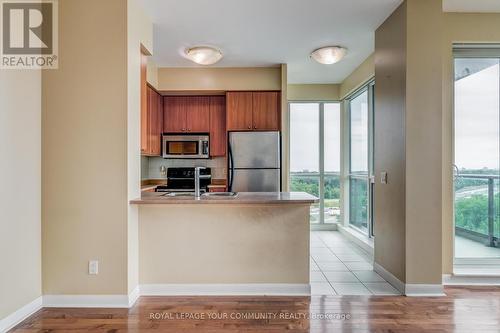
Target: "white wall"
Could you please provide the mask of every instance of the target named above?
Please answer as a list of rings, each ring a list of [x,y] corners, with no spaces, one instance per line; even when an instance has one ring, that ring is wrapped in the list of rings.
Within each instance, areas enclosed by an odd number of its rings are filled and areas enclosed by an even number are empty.
[[[0,215],[0,320],[39,297],[41,293],[41,76],[40,71],[28,70],[0,70]]]

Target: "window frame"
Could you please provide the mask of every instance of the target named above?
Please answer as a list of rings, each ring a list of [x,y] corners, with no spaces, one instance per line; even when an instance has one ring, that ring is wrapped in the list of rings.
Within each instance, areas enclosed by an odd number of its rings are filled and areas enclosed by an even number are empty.
[[[457,43],[454,43],[452,49],[451,80],[452,92],[451,97],[452,119],[452,131],[451,135],[452,145],[452,164],[449,169],[454,171],[455,165],[455,146],[456,148],[455,135],[456,108],[455,101],[455,81],[454,77],[455,73],[455,59],[478,58],[500,58],[500,44]],[[486,258],[488,257],[472,257],[468,258],[460,257],[456,257],[455,240],[456,235],[455,214],[456,210],[455,189],[455,174],[453,171],[451,174],[452,191],[451,196],[453,198],[452,211],[452,251],[453,272],[457,269],[478,269],[487,268],[500,265],[500,258],[496,257]]]
[[[339,223],[342,223],[343,217],[343,211],[344,207],[342,199],[343,188],[342,175],[343,157],[342,150],[344,145],[342,132],[343,130],[343,119],[342,101],[336,100],[288,100],[288,122],[287,126],[290,131],[291,129],[291,104],[318,104],[319,121],[318,142],[319,156],[318,160],[319,164],[319,205],[319,223],[311,223],[311,230],[336,230],[336,223],[325,223],[325,215],[324,211],[325,205],[325,193],[324,189],[325,183],[325,169],[324,144],[325,134],[324,127],[325,125],[324,120],[325,104],[339,104],[340,122],[339,121],[340,140],[340,152],[339,150],[340,166],[339,175],[340,193],[339,206],[341,210],[341,214],[339,218]],[[291,148],[291,132],[288,134],[288,144]],[[288,157],[290,167],[291,169],[291,161],[290,163],[291,152]],[[291,182],[292,172],[289,170],[290,184]]]
[[[343,165],[345,171],[343,179],[343,206],[342,210],[343,214],[343,222],[344,226],[350,227],[361,233],[369,238],[373,238],[375,235],[374,229],[373,208],[373,190],[375,177],[374,176],[374,103],[375,82],[374,78],[372,78],[343,99],[344,105],[345,119],[343,126],[345,129],[344,139],[345,145],[345,162]],[[351,172],[351,101],[366,92],[368,93],[368,129],[367,166],[368,170],[366,176]],[[351,179],[364,179],[367,183],[367,229],[366,231],[351,224],[350,219],[351,210],[350,207],[350,183]]]

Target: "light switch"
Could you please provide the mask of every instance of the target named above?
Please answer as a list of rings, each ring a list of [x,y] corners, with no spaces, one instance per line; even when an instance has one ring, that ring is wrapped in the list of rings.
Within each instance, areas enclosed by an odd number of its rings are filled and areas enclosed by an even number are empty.
[[[89,263],[88,267],[88,271],[90,275],[97,275],[98,273],[98,261],[96,260],[90,260]]]
[[[380,177],[381,184],[387,184],[387,178],[388,180],[387,173],[388,172],[381,172]]]

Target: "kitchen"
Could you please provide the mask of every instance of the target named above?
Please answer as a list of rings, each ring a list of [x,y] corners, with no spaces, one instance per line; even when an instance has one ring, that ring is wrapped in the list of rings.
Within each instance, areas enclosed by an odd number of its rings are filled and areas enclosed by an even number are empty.
[[[165,178],[167,170],[175,174],[174,167],[208,167],[207,174],[213,181],[203,185],[203,191],[222,192],[233,189],[237,191],[256,192],[266,191],[280,192],[280,140],[279,113],[280,105],[279,92],[228,92],[224,95],[204,96],[163,96],[148,84],[147,89],[147,100],[141,128],[141,141],[143,190],[154,191],[156,182],[164,187],[156,190],[166,191],[165,185],[172,190],[184,189],[194,191],[194,181],[191,187],[170,187],[161,179],[150,177],[152,176]],[[264,182],[259,186],[255,181],[263,178]],[[255,146],[255,141],[261,144]]]
[[[310,291],[309,280],[309,208],[317,199],[310,194],[282,192],[282,101],[280,84],[269,90],[267,78],[260,90],[258,79],[248,89],[242,90],[241,83],[245,78],[245,68],[241,80],[229,80],[223,89],[175,89],[183,84],[176,81],[173,89],[164,83],[159,89],[155,88],[155,77],[162,79],[162,69],[148,70],[148,58],[143,54],[141,73],[141,197],[130,202],[139,207],[139,280],[142,295],[182,295],[251,293],[307,295]],[[228,69],[218,68],[207,72],[198,68],[205,81],[216,81],[217,77],[224,76]],[[255,71],[259,75],[271,71],[280,82],[281,71],[280,67]],[[196,79],[190,85],[196,88]],[[166,252],[169,256],[157,256]]]

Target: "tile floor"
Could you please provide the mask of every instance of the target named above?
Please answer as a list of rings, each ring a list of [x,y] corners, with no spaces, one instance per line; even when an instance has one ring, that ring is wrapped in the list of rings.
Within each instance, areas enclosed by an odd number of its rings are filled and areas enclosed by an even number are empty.
[[[399,295],[400,293],[388,283],[383,278],[373,271],[372,260],[371,256],[362,249],[347,239],[339,231],[311,231],[310,248],[310,273],[311,295]]]

